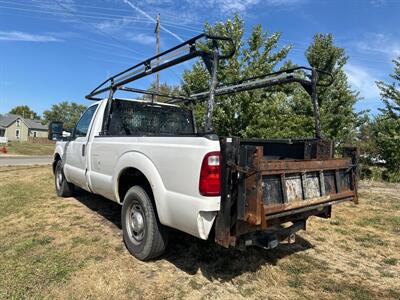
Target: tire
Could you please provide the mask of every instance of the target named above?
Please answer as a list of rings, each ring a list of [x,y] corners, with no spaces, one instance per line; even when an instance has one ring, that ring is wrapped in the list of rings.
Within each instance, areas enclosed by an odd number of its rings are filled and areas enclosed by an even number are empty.
[[[123,236],[124,242],[129,252],[138,259],[144,261],[159,257],[165,250],[168,239],[168,230],[160,223],[156,214],[155,208],[149,195],[141,186],[132,186],[127,192],[124,199],[121,216],[121,221],[123,232]]]
[[[67,181],[64,174],[61,160],[59,160],[56,165],[55,172],[55,186],[56,192],[59,197],[70,197],[73,195],[74,191],[74,185],[68,182]]]

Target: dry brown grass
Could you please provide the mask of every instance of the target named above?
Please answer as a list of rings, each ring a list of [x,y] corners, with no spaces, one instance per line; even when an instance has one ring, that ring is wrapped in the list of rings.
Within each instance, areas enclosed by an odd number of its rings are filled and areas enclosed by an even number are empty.
[[[82,193],[75,198],[60,199],[55,196],[51,171],[45,167],[0,169],[0,298],[38,297],[43,298],[91,298],[95,299],[126,298],[154,299],[175,298],[195,299],[204,298],[258,298],[283,299],[303,298],[322,299],[349,299],[400,298],[400,185],[362,182],[360,192],[360,205],[346,204],[334,207],[333,219],[309,219],[307,232],[301,232],[295,245],[282,245],[273,251],[251,248],[243,252],[233,249],[224,250],[210,241],[202,241],[178,232],[173,233],[168,251],[160,260],[145,263],[137,260],[128,253],[122,242],[120,226],[120,209],[118,205],[101,198]]]

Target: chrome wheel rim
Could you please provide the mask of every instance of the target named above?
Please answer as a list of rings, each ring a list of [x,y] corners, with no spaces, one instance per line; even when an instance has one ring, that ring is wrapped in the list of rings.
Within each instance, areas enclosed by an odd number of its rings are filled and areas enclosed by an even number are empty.
[[[145,235],[146,228],[145,219],[145,215],[143,210],[141,206],[138,202],[134,202],[131,206],[127,211],[127,225],[128,233],[130,238],[134,244],[139,244],[143,239]]]
[[[62,172],[61,168],[58,168],[56,174],[56,186],[59,191],[61,189],[61,185],[63,178]]]

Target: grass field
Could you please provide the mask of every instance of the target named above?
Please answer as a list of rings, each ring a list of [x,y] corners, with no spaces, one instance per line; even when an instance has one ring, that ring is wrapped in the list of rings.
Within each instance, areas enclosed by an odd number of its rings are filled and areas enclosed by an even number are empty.
[[[55,144],[37,144],[22,142],[10,142],[7,147],[7,150],[8,154],[29,155],[52,155],[54,152]]]
[[[271,251],[251,248],[244,252],[233,249],[223,249],[209,241],[202,241],[181,233],[173,233],[167,254],[156,261],[143,263],[130,256],[122,242],[120,226],[120,209],[118,205],[100,198],[81,193],[75,198],[60,199],[55,196],[51,171],[44,167],[30,168],[0,168],[0,298],[34,298],[153,299],[177,298],[182,299],[220,298],[225,299],[239,298],[300,299],[400,299],[400,185],[362,182],[360,192],[360,204],[356,206],[350,203],[335,207],[332,219],[311,218],[308,223],[308,231],[299,233],[296,244],[282,245]]]

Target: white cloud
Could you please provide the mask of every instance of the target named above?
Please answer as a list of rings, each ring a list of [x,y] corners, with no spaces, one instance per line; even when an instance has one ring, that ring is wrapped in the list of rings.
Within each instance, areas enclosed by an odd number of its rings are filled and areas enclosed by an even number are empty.
[[[359,50],[370,53],[383,54],[387,56],[391,60],[399,56],[400,56],[400,43],[395,39],[388,35],[380,33],[368,33],[363,40],[360,41],[356,44]]]
[[[345,71],[347,75],[349,81],[351,85],[355,90],[360,92],[360,96],[361,96],[370,103],[374,102],[378,102],[380,98],[380,92],[375,82],[379,79],[371,75],[373,73],[366,68],[361,66],[348,63],[345,67]]]
[[[139,21],[135,19],[132,19],[132,17],[123,17],[118,19],[112,20],[107,20],[94,24],[94,26],[103,31],[108,32],[110,33],[115,32],[133,23]]]
[[[214,2],[213,4],[222,11],[225,12],[244,12],[249,8],[259,4],[260,0],[216,0],[210,2]]]
[[[385,0],[371,0],[370,3],[372,6],[379,7],[383,6],[387,4],[387,1]]]
[[[155,45],[155,37],[150,35],[144,34],[143,33],[137,34],[129,33],[128,35],[127,33],[127,38],[132,41],[145,45]]]
[[[183,13],[187,10],[200,9],[207,10],[208,14],[224,15],[234,13],[246,13],[246,11],[257,6],[261,6],[286,7],[296,5],[304,2],[309,0],[183,0],[180,5],[180,9],[179,13]],[[139,2],[142,7],[150,8],[153,10],[155,5],[158,6],[165,6],[174,2],[171,0],[144,0]],[[175,15],[177,12],[171,11],[171,13]]]
[[[295,5],[306,1],[304,0],[267,0],[264,2],[271,6],[288,6]]]
[[[218,9],[221,13],[235,13],[233,12],[245,13],[249,9],[258,5],[271,6],[277,7],[280,6],[290,6],[295,5],[301,2],[303,2],[306,0],[263,0],[265,1],[259,0],[200,0],[196,1],[192,0],[188,0],[189,3],[195,3],[199,6],[203,6],[207,8],[214,8]]]
[[[33,34],[17,31],[0,31],[0,40],[7,41],[14,41],[35,42],[61,42],[64,41],[60,39],[49,35],[39,35]]]

